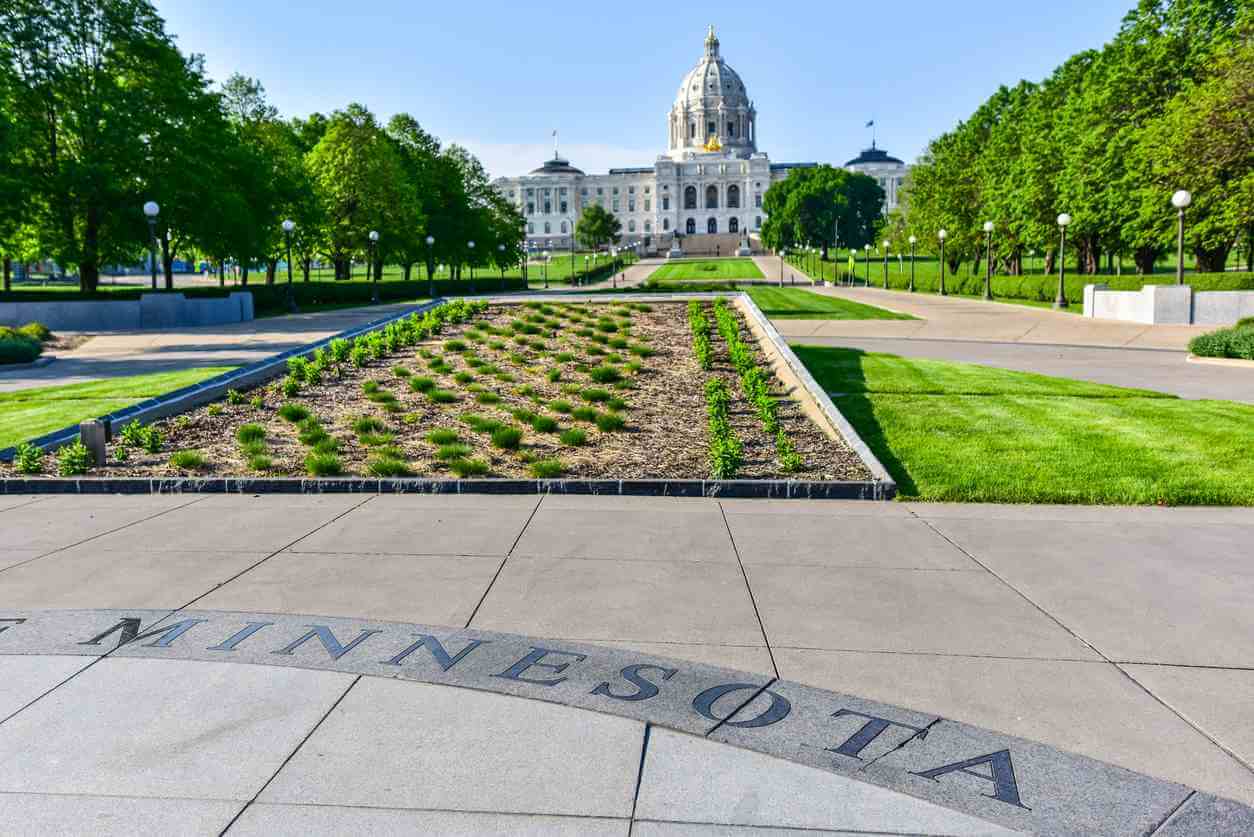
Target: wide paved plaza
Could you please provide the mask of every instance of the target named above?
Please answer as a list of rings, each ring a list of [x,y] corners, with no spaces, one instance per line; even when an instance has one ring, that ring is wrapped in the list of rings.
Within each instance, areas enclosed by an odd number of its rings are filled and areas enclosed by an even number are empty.
[[[920,723],[964,725],[1033,741],[1225,798],[1254,804],[1254,577],[1248,569],[1254,510],[932,505],[902,503],[513,496],[294,495],[3,497],[0,510],[0,753],[12,769],[0,784],[0,832],[156,829],[185,833],[285,833],[429,830],[443,833],[716,834],[734,826],[929,834],[1001,833],[995,813],[926,799],[889,779],[857,781],[804,764],[820,748],[754,739],[733,721],[761,686],[790,698],[801,715],[808,687],[906,711]],[[743,684],[703,729],[682,697],[683,716],[625,702],[611,710],[560,690],[509,690],[500,680],[558,681],[578,655],[654,665],[640,679],[684,690],[711,671],[706,682]],[[435,682],[408,682],[379,665],[395,652],[395,622],[427,627],[447,644]],[[470,645],[457,632],[498,644],[490,679],[444,683]],[[1020,767],[1019,782],[1044,808],[1029,767]],[[1185,798],[1145,803],[1166,818]],[[121,643],[159,622],[176,630]],[[604,663],[580,694],[617,665]],[[566,656],[525,657],[531,647]],[[988,782],[967,777],[973,795]],[[609,692],[635,688],[616,679]]]

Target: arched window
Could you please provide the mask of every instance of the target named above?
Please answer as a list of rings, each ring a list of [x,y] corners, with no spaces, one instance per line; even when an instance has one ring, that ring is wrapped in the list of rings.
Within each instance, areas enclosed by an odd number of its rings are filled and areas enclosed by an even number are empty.
[[[545,234],[551,234],[551,223],[547,222],[545,224],[545,231],[544,229]]]
[[[563,221],[560,226],[560,231],[563,235],[567,233],[567,222]]]
[[[646,234],[652,232],[652,225],[650,220],[646,220],[644,223],[644,231]]]
[[[718,187],[711,185],[706,188],[705,197],[705,205],[707,209],[717,209],[719,201],[718,194]]]
[[[739,223],[738,218],[732,217],[729,221],[728,229],[729,233],[739,233]]]
[[[717,234],[718,230],[718,223],[716,218],[712,217],[708,219],[707,226],[707,232],[710,234]]]
[[[628,231],[632,233],[636,232],[636,223],[634,219],[629,221],[628,227]]]
[[[695,186],[689,186],[685,188],[684,199],[684,209],[697,209],[697,191]]]
[[[736,209],[740,208],[740,191],[738,186],[733,184],[728,187],[727,196],[727,208]]]
[[[688,218],[686,225],[686,231],[688,235],[694,235],[696,232],[696,223],[694,218]]]
[[[756,216],[754,223],[754,229],[761,229],[762,221],[761,216]]]
[[[663,218],[663,231],[669,231],[669,218]]]
[[[734,138],[736,135],[735,131],[736,127],[734,121],[728,121],[728,136]]]
[[[690,123],[689,126],[688,136],[690,140],[691,139],[695,138],[696,132],[696,127],[695,123]]]

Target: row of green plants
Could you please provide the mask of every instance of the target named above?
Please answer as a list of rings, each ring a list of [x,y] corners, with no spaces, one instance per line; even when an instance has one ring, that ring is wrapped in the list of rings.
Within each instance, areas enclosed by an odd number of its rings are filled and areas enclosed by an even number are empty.
[[[42,353],[44,344],[53,339],[53,335],[46,325],[38,322],[31,322],[19,327],[0,326],[0,365],[5,364],[30,363],[37,359]]]
[[[699,365],[704,371],[708,371],[712,368],[713,360],[713,349],[710,337],[711,329],[700,301],[690,299],[687,310],[689,326],[692,333],[693,349]]]
[[[1254,317],[1248,317],[1240,320],[1232,327],[1220,329],[1197,336],[1190,341],[1189,350],[1194,356],[1254,360]]]
[[[138,420],[134,420],[120,429],[114,453],[117,462],[127,462],[132,448],[142,449],[150,453],[159,453],[165,442],[163,435],[155,425],[142,426]],[[79,476],[88,473],[93,464],[89,449],[78,439],[58,449],[55,459],[57,473],[61,476]],[[38,475],[43,473],[45,468],[45,450],[26,441],[15,448],[14,467],[17,472],[24,475]]]
[[[734,478],[743,463],[743,447],[730,422],[730,408],[731,394],[726,384],[720,378],[712,377],[706,380],[705,389],[709,436],[709,461],[711,478],[725,480]]]
[[[779,422],[777,402],[770,392],[771,375],[759,365],[752,349],[741,337],[738,317],[730,309],[724,299],[717,299],[714,304],[715,316],[720,334],[726,344],[731,361],[738,374],[742,393],[753,407],[765,431],[774,439],[777,456],[782,472],[793,473],[802,469],[804,462],[793,446],[786,432]]]

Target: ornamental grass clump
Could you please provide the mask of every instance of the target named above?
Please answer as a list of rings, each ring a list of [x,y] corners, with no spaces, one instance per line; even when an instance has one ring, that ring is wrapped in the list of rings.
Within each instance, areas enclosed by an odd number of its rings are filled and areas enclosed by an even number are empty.
[[[183,450],[178,451],[171,455],[169,462],[172,467],[182,470],[194,471],[203,469],[206,465],[206,461],[202,453],[196,450]]]
[[[339,457],[335,453],[314,451],[307,455],[304,462],[306,472],[313,477],[337,476],[343,473],[343,466]]]
[[[235,436],[237,441],[242,445],[253,443],[265,440],[267,434],[264,426],[254,423],[246,423],[237,428]]]
[[[457,431],[449,428],[438,428],[429,432],[425,437],[428,442],[438,446],[456,443],[459,439],[459,435]]]
[[[488,474],[489,468],[487,463],[477,459],[457,459],[448,463],[449,468],[460,478],[466,478],[474,476],[480,476]]]
[[[531,426],[536,432],[545,433],[555,433],[560,431],[560,427],[557,421],[550,416],[537,415],[530,422]]]
[[[625,420],[619,413],[607,412],[598,414],[595,420],[596,425],[600,431],[608,433],[622,430],[626,424]]]
[[[292,403],[284,403],[278,410],[278,415],[286,421],[293,423],[298,423],[304,420],[310,416],[310,411],[304,406]]]
[[[609,401],[612,397],[610,392],[601,388],[586,388],[581,391],[580,395],[582,399],[590,403],[603,403]]]
[[[434,403],[441,404],[446,404],[453,403],[459,400],[459,396],[455,393],[447,390],[439,389],[432,389],[426,393],[428,399]]]
[[[572,417],[577,420],[592,423],[594,424],[599,414],[597,410],[591,407],[582,406],[573,409],[571,413]]]
[[[412,471],[404,460],[395,456],[381,455],[376,454],[367,461],[366,468],[367,472],[376,477],[405,477],[412,476]]]
[[[514,427],[500,427],[491,434],[491,442],[494,447],[505,450],[516,450],[521,444],[523,436],[522,431]]]
[[[573,447],[579,447],[585,445],[587,441],[587,433],[581,429],[575,428],[571,428],[561,432],[558,438],[562,445]]]
[[[565,464],[559,459],[553,458],[535,461],[529,465],[529,471],[534,478],[541,479],[551,479],[559,477],[565,472]]]
[[[472,448],[468,445],[459,443],[440,445],[437,451],[436,458],[441,461],[450,462],[462,459],[468,456],[472,452]]]
[[[412,390],[421,393],[426,393],[436,388],[436,383],[432,378],[424,376],[414,376],[409,379],[409,385]]]

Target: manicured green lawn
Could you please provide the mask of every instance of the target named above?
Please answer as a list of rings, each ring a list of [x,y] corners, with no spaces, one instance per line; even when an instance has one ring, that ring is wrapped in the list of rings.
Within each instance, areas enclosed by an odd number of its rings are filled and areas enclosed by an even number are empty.
[[[902,358],[847,349],[795,347],[798,355],[825,389],[838,394],[834,402],[897,480],[902,498],[962,502],[1254,505],[1254,461],[1247,454],[1254,442],[1254,406],[1221,401],[1190,401],[1155,393],[966,364]]]
[[[783,288],[759,285],[747,285],[745,289],[764,314],[773,319],[815,319],[832,320],[855,319],[915,319],[907,315],[844,299],[828,296],[797,288]]]
[[[753,261],[747,258],[730,258],[728,259],[686,260],[666,264],[660,267],[650,275],[649,280],[668,281],[738,279],[759,279],[764,278],[761,272]]]
[[[98,417],[143,400],[170,392],[228,371],[235,367],[206,367],[118,378],[67,385],[0,393],[0,448],[7,447],[81,421]]]

